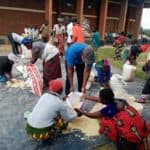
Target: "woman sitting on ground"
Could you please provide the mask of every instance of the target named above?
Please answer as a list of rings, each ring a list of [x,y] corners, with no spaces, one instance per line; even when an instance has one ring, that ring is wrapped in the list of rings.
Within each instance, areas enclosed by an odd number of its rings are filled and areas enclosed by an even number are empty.
[[[128,105],[126,101],[121,99],[116,99],[115,100],[113,91],[110,89],[104,89],[100,91],[99,98],[95,97],[85,96],[85,99],[93,100],[97,102],[102,102],[100,103],[107,105],[99,111],[91,113],[83,110],[78,109],[74,109],[78,112],[78,115],[84,115],[91,118],[98,119],[100,118],[100,122],[101,126],[99,132],[107,137],[111,140],[115,142],[118,150],[141,150],[142,147],[143,149],[144,143],[144,139],[149,135],[150,131],[150,125],[148,126],[137,111],[132,107]]]

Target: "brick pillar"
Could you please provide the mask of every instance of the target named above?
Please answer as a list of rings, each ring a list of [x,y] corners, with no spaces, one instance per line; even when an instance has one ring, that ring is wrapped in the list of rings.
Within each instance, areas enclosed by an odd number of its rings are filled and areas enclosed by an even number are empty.
[[[45,0],[45,10],[46,8],[45,13],[45,18],[48,22],[48,31],[50,32],[52,28],[52,0]]]
[[[100,15],[99,21],[99,25],[98,26],[100,34],[102,40],[104,40],[105,34],[106,25],[106,21],[108,6],[108,0],[101,0],[100,8],[99,17]]]
[[[142,15],[144,5],[144,1],[143,3],[138,4],[136,8],[136,12],[135,21],[135,25],[133,33],[133,36],[136,40],[138,38],[140,30],[141,21]]]
[[[80,24],[81,24],[83,17],[84,1],[85,0],[76,0],[76,7],[77,19]]]
[[[125,31],[125,26],[127,15],[128,4],[128,0],[122,0],[121,3],[120,13],[120,17],[118,29],[118,33],[124,31]]]

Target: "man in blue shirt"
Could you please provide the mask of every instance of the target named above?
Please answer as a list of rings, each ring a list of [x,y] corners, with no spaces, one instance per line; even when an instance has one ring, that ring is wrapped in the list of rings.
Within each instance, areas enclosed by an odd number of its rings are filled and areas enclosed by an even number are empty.
[[[92,65],[95,59],[94,58],[94,52],[92,47],[91,46],[84,43],[75,43],[68,47],[68,48],[65,53],[65,60],[67,76],[66,79],[65,93],[67,96],[70,92],[74,91],[73,78],[74,69],[76,69],[78,85],[78,91],[86,93],[85,89],[87,81],[89,77]]]

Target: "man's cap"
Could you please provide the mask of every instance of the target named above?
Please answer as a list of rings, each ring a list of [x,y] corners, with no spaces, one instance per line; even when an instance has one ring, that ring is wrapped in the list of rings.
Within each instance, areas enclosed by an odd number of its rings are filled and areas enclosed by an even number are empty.
[[[27,44],[32,43],[32,39],[28,38],[24,38],[21,42],[23,44]]]
[[[88,64],[92,64],[95,60],[94,51],[92,46],[90,45],[89,45],[83,50],[84,58],[85,56],[84,60],[85,58],[85,63]]]
[[[61,79],[57,79],[49,81],[49,90],[53,92],[57,92],[60,91],[63,87],[63,83]]]

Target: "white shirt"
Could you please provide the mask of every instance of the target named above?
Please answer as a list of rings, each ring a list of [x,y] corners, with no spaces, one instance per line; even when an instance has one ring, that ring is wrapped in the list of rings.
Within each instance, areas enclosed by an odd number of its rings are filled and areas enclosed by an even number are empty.
[[[34,34],[34,38],[38,38],[38,29],[35,29]]]
[[[12,37],[14,41],[20,44],[21,44],[21,43],[24,38],[24,37],[16,33],[12,33]]]
[[[43,52],[41,56],[41,59],[45,61],[45,62],[49,60],[59,53],[59,52],[58,48],[53,45],[49,43],[46,43],[46,45]]]
[[[24,33],[28,35],[28,28],[25,27],[24,29]]]
[[[63,25],[59,26],[59,24],[55,24],[53,28],[53,31],[55,31],[55,34],[61,34],[65,33],[65,26]]]
[[[29,116],[27,120],[28,124],[35,128],[42,128],[49,127],[55,123],[55,119],[59,113],[65,121],[69,121],[75,119],[77,117],[77,113],[70,107],[69,106],[66,102],[60,99],[60,97],[49,93],[45,93],[45,94],[41,96],[39,100],[35,106],[32,112]]]
[[[31,49],[28,49],[25,45],[21,44],[22,53],[21,57],[24,58],[28,59],[31,58],[32,58],[32,53]]]
[[[72,42],[71,35],[72,37],[72,33],[73,23],[72,22],[68,24],[67,27],[67,31],[66,31],[68,36],[67,39],[67,43],[71,43]]]

